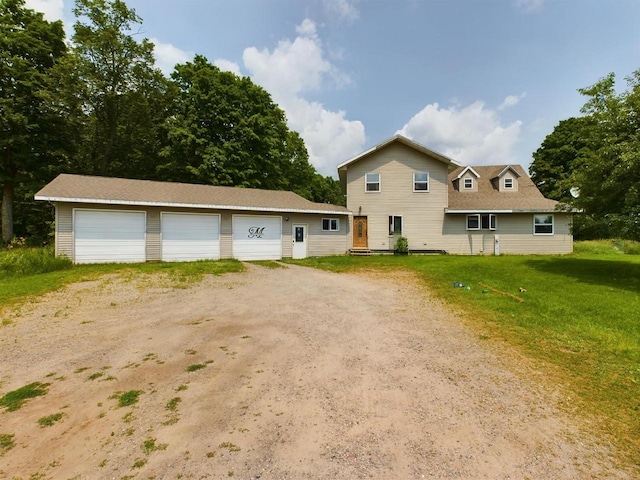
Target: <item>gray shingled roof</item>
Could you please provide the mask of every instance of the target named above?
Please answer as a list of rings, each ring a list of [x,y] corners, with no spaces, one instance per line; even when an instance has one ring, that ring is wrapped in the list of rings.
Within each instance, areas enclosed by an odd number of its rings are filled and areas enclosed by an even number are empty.
[[[449,205],[447,211],[471,212],[476,211],[525,211],[530,212],[535,211],[542,212],[555,210],[557,202],[544,197],[533,182],[520,165],[511,165],[519,174],[517,191],[511,192],[500,192],[491,182],[509,165],[498,165],[494,166],[474,166],[473,168],[481,177],[477,180],[478,192],[462,192],[454,189],[454,180],[465,167],[460,167],[449,174]]]
[[[349,215],[349,211],[344,207],[330,204],[314,203],[290,191],[282,191],[164,182],[103,177],[66,174],[61,174],[37,193],[34,199],[48,201],[127,205],[187,207],[253,211],[265,211],[315,213]]]

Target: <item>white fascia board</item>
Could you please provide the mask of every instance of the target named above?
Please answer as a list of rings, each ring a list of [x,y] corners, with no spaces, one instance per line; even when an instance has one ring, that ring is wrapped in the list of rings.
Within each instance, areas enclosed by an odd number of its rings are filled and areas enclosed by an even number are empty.
[[[471,171],[476,177],[476,178],[480,178],[480,175],[470,166],[468,166],[464,168],[456,178],[456,179],[460,179],[467,171]]]
[[[499,210],[467,209],[463,209],[457,210],[445,208],[445,213],[450,214],[474,214],[478,213],[479,214],[488,213],[492,214],[503,213],[507,214],[514,213],[514,210]]]
[[[230,210],[253,211],[262,211],[288,213],[306,213],[332,215],[345,215],[350,216],[354,214],[349,211],[317,210],[297,209],[289,208],[271,207],[219,205],[161,202],[132,201],[120,200],[59,197],[40,196],[36,195],[33,199],[38,200],[53,202],[82,203],[117,205],[147,206],[160,207],[192,208],[205,209]]]

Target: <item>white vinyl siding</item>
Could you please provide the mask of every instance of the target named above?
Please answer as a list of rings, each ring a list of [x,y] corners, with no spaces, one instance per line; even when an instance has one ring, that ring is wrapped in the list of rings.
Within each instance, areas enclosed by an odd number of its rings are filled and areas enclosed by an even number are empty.
[[[74,263],[81,263],[144,262],[146,258],[146,219],[145,212],[133,211],[101,210],[94,210],[74,209]]]
[[[161,217],[162,245],[162,261],[190,261],[206,259],[220,259],[220,216],[208,214],[176,213],[162,212]]]
[[[243,215],[233,215],[232,222],[233,252],[233,257],[240,260],[276,260],[282,258],[282,217]]]

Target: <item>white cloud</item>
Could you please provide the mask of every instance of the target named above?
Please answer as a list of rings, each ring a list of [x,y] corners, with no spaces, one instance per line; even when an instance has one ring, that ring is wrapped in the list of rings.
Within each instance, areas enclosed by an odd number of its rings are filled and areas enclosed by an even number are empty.
[[[329,16],[339,21],[351,21],[356,20],[359,16],[359,12],[355,5],[358,1],[354,0],[325,0],[323,2],[325,11]]]
[[[351,81],[325,58],[325,54],[314,23],[306,18],[296,29],[298,35],[294,41],[281,40],[272,51],[251,47],[244,50],[243,57],[244,67],[248,70],[252,80],[266,89],[272,96],[274,100],[286,113],[289,127],[299,132],[304,140],[310,155],[310,160],[319,172],[325,175],[336,175],[335,166],[360,152],[363,148],[365,137],[364,125],[359,121],[348,120],[344,111],[330,111],[320,103],[306,99],[305,94],[328,87],[341,86]]]
[[[515,5],[525,13],[531,13],[536,12],[541,10],[545,1],[546,0],[515,0]]]
[[[485,108],[484,103],[479,100],[463,108],[451,107],[446,109],[440,107],[438,103],[429,104],[417,114],[397,132],[410,138],[463,164],[478,165],[517,163],[513,150],[520,137],[521,121],[516,121],[503,127],[496,111]]]
[[[526,96],[526,92],[521,93],[523,94],[517,95],[511,95],[507,96],[498,108],[498,110],[503,110],[507,108],[511,107],[517,104]]]
[[[151,38],[150,41],[155,45],[154,52],[157,67],[166,75],[169,75],[173,71],[176,64],[187,62],[193,58],[193,54],[182,50],[169,43],[162,42],[156,38]]]
[[[64,14],[64,0],[26,0],[25,5],[27,8],[44,13],[44,18],[49,21],[63,20]]]
[[[227,60],[223,59],[218,59],[213,62],[215,66],[217,66],[220,70],[225,71],[231,72],[235,74],[240,77],[243,76],[241,72],[240,67],[237,63]]]

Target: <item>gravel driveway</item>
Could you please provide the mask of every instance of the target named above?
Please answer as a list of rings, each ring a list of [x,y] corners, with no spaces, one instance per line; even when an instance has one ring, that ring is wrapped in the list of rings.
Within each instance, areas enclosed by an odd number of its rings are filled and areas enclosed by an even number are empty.
[[[0,395],[32,382],[49,383],[47,395],[28,400],[18,411],[0,413],[0,434],[13,434],[14,447],[0,455],[0,478],[139,478],[345,479],[364,478],[399,479],[550,479],[631,478],[615,467],[609,451],[555,407],[559,399],[537,384],[530,369],[512,365],[516,354],[497,353],[421,287],[411,274],[399,272],[393,276],[336,274],[295,266],[275,270],[249,264],[246,272],[208,278],[185,289],[172,288],[163,276],[107,276],[100,280],[73,285],[3,315],[8,324],[0,328]],[[117,394],[140,391],[136,404],[119,408]],[[41,427],[37,419],[60,412],[64,415],[54,425]]]

